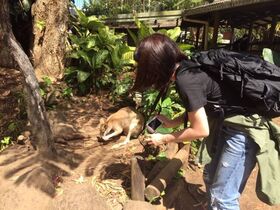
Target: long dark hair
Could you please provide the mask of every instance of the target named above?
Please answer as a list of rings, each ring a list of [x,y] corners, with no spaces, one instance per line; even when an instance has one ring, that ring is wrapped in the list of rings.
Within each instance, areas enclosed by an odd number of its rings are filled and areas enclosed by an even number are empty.
[[[168,84],[173,73],[175,68],[175,64],[180,61],[187,58],[179,49],[176,43],[166,36],[162,34],[156,33],[143,39],[140,43],[135,52],[134,58],[137,63],[136,79],[132,90],[143,91],[153,86],[155,89],[160,90],[164,88]]]

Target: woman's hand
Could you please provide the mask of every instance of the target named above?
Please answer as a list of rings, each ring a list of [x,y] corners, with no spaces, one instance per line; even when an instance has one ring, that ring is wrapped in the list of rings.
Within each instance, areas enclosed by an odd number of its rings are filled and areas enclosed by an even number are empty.
[[[144,140],[144,141],[150,145],[154,145],[157,146],[168,143],[166,141],[166,136],[164,134],[156,133],[155,134],[151,134],[145,135]]]

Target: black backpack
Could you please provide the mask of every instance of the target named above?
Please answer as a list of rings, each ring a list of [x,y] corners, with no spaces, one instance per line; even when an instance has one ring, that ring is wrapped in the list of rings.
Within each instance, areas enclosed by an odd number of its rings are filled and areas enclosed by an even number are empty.
[[[210,50],[194,54],[192,60],[199,64],[201,69],[207,71],[209,75],[213,74],[217,76],[227,84],[229,88],[239,92],[241,98],[245,105],[246,110],[250,113],[257,113],[267,117],[275,117],[280,116],[280,69],[279,67],[260,58],[260,57],[248,54],[234,52],[223,49],[219,49],[215,50]]]

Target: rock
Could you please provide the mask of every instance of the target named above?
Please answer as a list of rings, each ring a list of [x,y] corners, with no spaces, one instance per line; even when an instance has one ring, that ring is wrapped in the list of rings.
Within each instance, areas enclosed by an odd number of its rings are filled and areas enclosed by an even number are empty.
[[[26,138],[29,138],[31,136],[31,132],[29,131],[25,131],[21,134]]]
[[[25,138],[25,136],[21,135],[20,134],[17,138],[18,141],[23,141]]]
[[[27,138],[23,135],[19,135],[17,138],[17,143],[19,144],[23,144],[21,145],[26,144],[24,142]]]

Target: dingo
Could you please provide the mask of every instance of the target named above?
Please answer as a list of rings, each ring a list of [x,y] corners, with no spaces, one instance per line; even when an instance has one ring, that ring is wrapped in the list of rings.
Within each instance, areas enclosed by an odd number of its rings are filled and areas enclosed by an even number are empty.
[[[102,136],[101,138],[106,141],[115,136],[119,135],[123,132],[126,136],[126,138],[124,142],[118,144],[113,146],[112,148],[117,148],[128,143],[129,142],[131,137],[137,138],[143,129],[144,123],[144,119],[143,115],[135,110],[134,108],[130,107],[124,107],[109,116],[106,121],[103,117],[100,120],[100,133]]]

